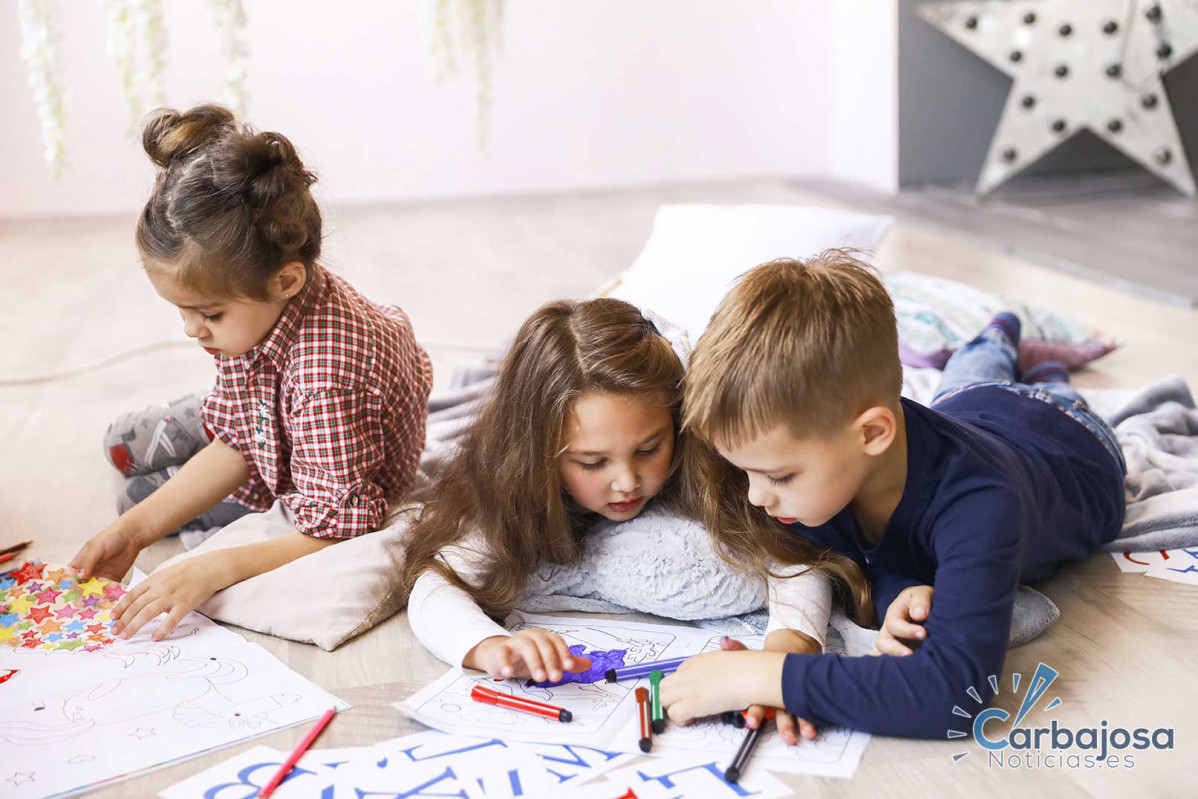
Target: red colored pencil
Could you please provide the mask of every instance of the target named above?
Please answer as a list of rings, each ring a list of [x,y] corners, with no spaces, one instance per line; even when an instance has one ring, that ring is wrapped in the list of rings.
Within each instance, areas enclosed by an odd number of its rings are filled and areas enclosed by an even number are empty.
[[[261,790],[258,795],[259,799],[267,799],[283,780],[331,720],[336,712],[336,708],[329,708],[310,730],[273,777]]]
[[[519,710],[544,717],[556,719],[562,722],[569,722],[573,720],[571,711],[525,698],[512,696],[480,685],[475,685],[471,690],[471,698],[477,702],[500,706],[515,710]]]
[[[15,558],[17,552],[8,552],[10,553],[0,554],[0,563],[7,562]]]

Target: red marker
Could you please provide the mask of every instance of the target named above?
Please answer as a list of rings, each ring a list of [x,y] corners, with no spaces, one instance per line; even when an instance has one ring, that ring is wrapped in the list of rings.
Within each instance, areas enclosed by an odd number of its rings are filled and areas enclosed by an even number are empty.
[[[649,690],[644,687],[636,687],[635,694],[638,710],[640,738],[638,743],[641,751],[647,753],[652,749],[652,733]]]
[[[482,703],[500,706],[566,722],[572,721],[572,714],[569,710],[538,702],[527,698],[517,697],[491,689],[481,685],[475,685],[471,690],[470,695],[473,700]]]

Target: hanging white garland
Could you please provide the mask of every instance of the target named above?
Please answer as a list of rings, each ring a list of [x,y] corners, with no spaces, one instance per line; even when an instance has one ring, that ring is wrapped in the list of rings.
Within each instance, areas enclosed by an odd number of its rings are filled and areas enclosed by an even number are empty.
[[[48,0],[18,0],[17,8],[22,37],[20,55],[27,65],[28,81],[40,123],[44,156],[55,179],[59,176],[65,157],[65,135],[66,117],[64,92],[57,79],[56,28],[54,14]]]
[[[117,70],[121,91],[129,117],[128,134],[134,135],[144,114],[151,109],[165,104],[165,76],[167,36],[159,0],[101,0],[108,13],[109,28],[108,51]]]
[[[249,51],[246,35],[246,16],[241,0],[210,0],[209,4],[221,41],[221,48],[225,58],[225,67],[217,99],[230,109],[239,118],[244,116],[247,104],[247,90],[245,84]]]
[[[474,77],[476,104],[476,129],[479,149],[486,150],[491,100],[491,69],[495,57],[502,49],[501,31],[505,0],[433,0],[434,24],[431,52],[441,77],[458,73],[458,56],[468,63]]]

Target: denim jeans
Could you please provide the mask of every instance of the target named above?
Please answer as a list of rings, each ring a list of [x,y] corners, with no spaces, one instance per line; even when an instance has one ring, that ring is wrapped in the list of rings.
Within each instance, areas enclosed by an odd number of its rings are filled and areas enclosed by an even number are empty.
[[[994,386],[1048,403],[1081,424],[1094,434],[1120,465],[1126,475],[1126,464],[1121,448],[1113,431],[1102,418],[1092,411],[1076,389],[1065,382],[1046,382],[1027,384],[1018,382],[1018,350],[1000,329],[988,326],[979,335],[959,349],[949,360],[944,368],[941,382],[931,403],[932,408],[948,397],[979,387]]]

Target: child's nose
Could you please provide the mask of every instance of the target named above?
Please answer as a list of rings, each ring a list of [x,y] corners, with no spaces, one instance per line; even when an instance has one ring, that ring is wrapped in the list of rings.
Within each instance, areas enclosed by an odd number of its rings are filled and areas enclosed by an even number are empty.
[[[748,500],[752,505],[768,509],[770,498],[769,493],[761,488],[761,486],[751,481],[748,490]]]
[[[633,468],[627,464],[622,464],[612,483],[612,489],[617,492],[626,493],[633,491],[639,484],[638,476]]]
[[[184,318],[183,324],[185,335],[192,338],[201,338],[204,332],[205,327],[199,320]]]

